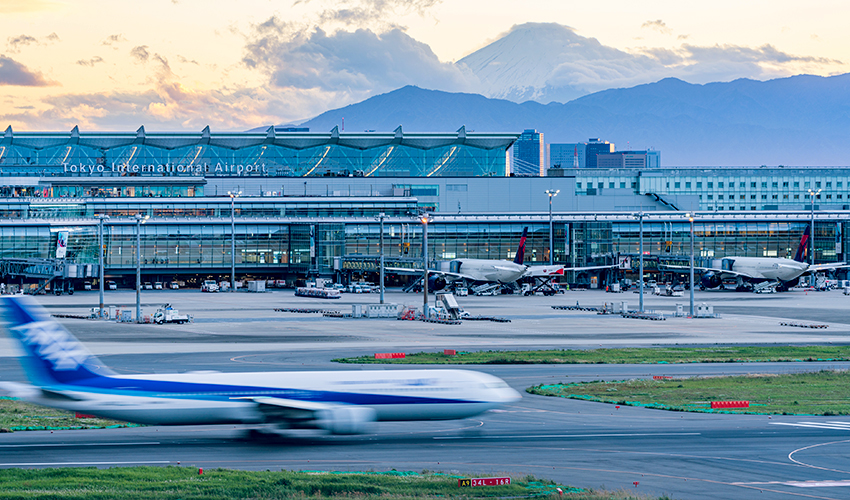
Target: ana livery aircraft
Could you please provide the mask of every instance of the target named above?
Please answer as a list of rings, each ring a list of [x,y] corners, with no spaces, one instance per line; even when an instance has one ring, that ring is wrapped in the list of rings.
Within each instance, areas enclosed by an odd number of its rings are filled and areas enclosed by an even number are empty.
[[[447,370],[217,373],[199,373],[120,375],[107,368],[30,296],[0,297],[5,328],[22,349],[21,363],[32,385],[9,383],[0,385],[15,396],[36,404],[126,421],[154,425],[235,424],[273,424],[285,429],[302,428],[322,429],[334,434],[354,434],[368,431],[373,421],[437,420],[466,418],[520,399],[520,395],[499,378],[473,371]]]
[[[695,267],[694,269],[704,273],[700,279],[700,287],[704,289],[718,288],[722,285],[723,279],[732,278],[737,279],[739,289],[749,288],[755,291],[760,291],[771,288],[782,291],[796,285],[801,275],[822,271],[850,267],[843,262],[815,265],[804,263],[808,249],[808,243],[811,228],[807,226],[796,253],[794,259],[771,257],[749,257],[733,256],[720,259],[721,265],[716,267]],[[681,271],[688,270],[687,266],[665,266],[666,268]]]

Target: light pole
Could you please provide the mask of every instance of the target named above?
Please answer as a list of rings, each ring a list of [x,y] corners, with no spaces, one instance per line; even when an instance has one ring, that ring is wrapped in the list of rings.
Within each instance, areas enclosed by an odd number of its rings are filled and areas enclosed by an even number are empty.
[[[227,191],[231,199],[231,209],[230,213],[231,217],[231,277],[230,290],[231,292],[235,291],[235,229],[234,208],[235,198],[241,195],[243,191],[233,192]]]
[[[643,218],[647,215],[641,211],[633,216],[639,220],[639,310],[642,314],[644,311],[644,284],[643,280],[644,270],[643,232]]]
[[[548,195],[549,203],[549,265],[552,266],[553,264],[553,251],[554,245],[553,228],[552,205],[552,200],[561,190],[547,190],[544,192]]]
[[[430,220],[428,213],[426,212],[419,216],[423,226],[423,289],[424,293],[423,304],[423,314],[426,319],[429,318],[428,303],[428,252],[427,248],[428,234],[428,224]]]
[[[109,218],[109,215],[100,214],[93,216],[98,219],[98,237],[99,275],[99,304],[98,317],[102,318],[104,314],[104,245],[103,234],[104,224],[104,220]]]
[[[379,268],[380,297],[380,304],[384,304],[384,289],[385,285],[384,266],[384,220],[386,216],[385,213],[381,212],[376,217],[380,222],[379,251],[380,255]]]
[[[816,192],[809,188],[808,192],[811,200],[811,212],[810,235],[810,250],[811,248],[810,257],[810,265],[814,266],[815,253],[815,249],[814,238],[815,234],[814,219],[814,202],[815,198],[823,190],[819,189]]]
[[[687,212],[686,217],[688,218],[690,227],[690,259],[689,274],[690,282],[689,280],[690,288],[690,296],[689,315],[692,319],[694,316],[694,242],[694,215]]]
[[[135,216],[136,224],[136,323],[142,323],[140,301],[141,279],[141,251],[140,238],[141,226],[150,216],[144,216],[138,212]]]

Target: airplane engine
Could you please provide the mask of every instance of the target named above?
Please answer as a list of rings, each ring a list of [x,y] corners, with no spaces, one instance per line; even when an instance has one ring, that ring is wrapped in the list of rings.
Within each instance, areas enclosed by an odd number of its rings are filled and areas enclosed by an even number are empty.
[[[701,286],[707,289],[711,289],[719,287],[722,285],[722,280],[720,276],[712,272],[707,272],[701,277],[700,282]]]
[[[434,292],[439,291],[445,288],[447,284],[447,280],[441,276],[430,276],[428,284],[429,291]]]
[[[333,408],[317,411],[315,423],[316,427],[328,431],[332,434],[343,435],[360,434],[369,432],[377,418],[375,410],[371,408],[355,406],[339,406]]]

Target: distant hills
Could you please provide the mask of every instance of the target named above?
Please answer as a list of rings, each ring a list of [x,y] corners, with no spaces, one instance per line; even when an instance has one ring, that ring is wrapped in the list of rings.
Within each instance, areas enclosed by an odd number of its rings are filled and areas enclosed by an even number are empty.
[[[802,75],[766,81],[742,79],[724,83],[692,84],[673,78],[627,88],[604,90],[564,103],[514,102],[471,94],[436,91],[407,86],[342,108],[328,111],[301,124],[315,131],[327,131],[345,121],[345,131],[391,131],[401,124],[407,132],[452,132],[462,126],[477,132],[518,132],[531,127],[543,132],[546,142],[580,142],[594,136],[615,143],[618,150],[654,148],[661,151],[663,166],[748,166],[771,165],[802,166],[850,166],[850,74],[828,77]]]

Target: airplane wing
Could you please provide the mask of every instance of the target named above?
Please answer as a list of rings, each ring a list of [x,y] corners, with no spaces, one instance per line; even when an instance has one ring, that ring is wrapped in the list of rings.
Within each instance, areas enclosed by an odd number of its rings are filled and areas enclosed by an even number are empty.
[[[437,275],[447,277],[452,280],[463,279],[476,280],[476,278],[466,274],[435,270],[429,270],[428,275]],[[419,269],[413,268],[385,267],[386,271],[392,272],[400,274],[421,275],[424,270],[420,268]]]
[[[296,400],[272,397],[235,397],[234,399],[254,401],[268,423],[282,424],[294,428],[316,428],[325,429],[336,434],[353,434],[363,432],[365,427],[376,421],[377,415],[374,409],[363,406],[348,405],[339,403],[327,403]]]
[[[703,267],[695,266],[693,270],[703,272],[712,272],[724,275],[754,279],[764,279],[764,276],[755,276],[751,274],[723,269]],[[690,267],[686,266],[664,265],[663,268],[679,271],[689,271]]]
[[[845,262],[839,262],[835,263],[814,265],[808,267],[807,272],[817,272],[826,270],[830,270],[850,267],[850,265]]]

